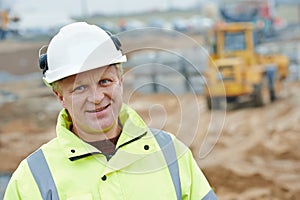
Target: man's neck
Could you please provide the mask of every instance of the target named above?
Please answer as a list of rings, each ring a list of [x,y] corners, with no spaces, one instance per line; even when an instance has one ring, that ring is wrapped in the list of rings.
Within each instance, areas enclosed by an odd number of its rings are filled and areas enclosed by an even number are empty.
[[[115,137],[110,139],[100,140],[101,141],[86,142],[90,144],[99,150],[105,155],[110,155],[114,154],[114,153],[116,149],[116,145],[120,135],[119,135]]]
[[[104,140],[107,140],[118,137],[120,134],[122,130],[120,126],[119,126],[117,122],[111,129],[105,132],[93,133],[87,133],[83,131],[82,131],[74,126],[72,128],[72,132],[76,135],[83,140],[87,142],[92,142]]]

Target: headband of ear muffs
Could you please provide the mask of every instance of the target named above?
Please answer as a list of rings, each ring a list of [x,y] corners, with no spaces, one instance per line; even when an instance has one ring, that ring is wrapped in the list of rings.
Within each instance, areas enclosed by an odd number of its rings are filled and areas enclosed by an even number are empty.
[[[41,54],[39,58],[39,66],[41,70],[42,68],[42,73],[45,74],[45,73],[48,69],[47,58],[47,54],[45,53],[46,54]],[[122,51],[121,47],[121,43],[118,38],[110,33],[111,32],[106,31],[106,32],[111,38],[115,46],[118,51]]]
[[[122,46],[120,41],[119,40],[115,35],[113,35],[108,31],[105,32],[111,37],[111,38],[114,43],[115,46],[118,51],[122,51],[121,46]]]

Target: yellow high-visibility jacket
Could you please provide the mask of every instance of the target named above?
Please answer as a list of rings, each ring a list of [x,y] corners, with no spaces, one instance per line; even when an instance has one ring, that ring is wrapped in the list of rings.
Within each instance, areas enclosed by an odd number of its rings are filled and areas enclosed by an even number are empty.
[[[72,124],[66,110],[62,110],[59,115],[56,129],[57,133],[57,137],[40,147],[43,153],[50,172],[56,187],[59,199],[64,200],[90,200],[94,199],[113,200],[117,199],[156,200],[168,200],[177,199],[175,190],[166,161],[159,145],[151,132],[143,121],[136,112],[124,104],[119,115],[119,119],[122,126],[122,132],[118,140],[115,154],[108,160],[99,150],[83,141],[75,135],[69,130]],[[208,182],[195,161],[190,150],[173,136],[170,133],[176,152],[180,177],[182,199],[190,199],[194,200],[216,198]],[[28,159],[24,159],[20,164],[16,171],[14,172],[5,192],[4,200],[34,200],[43,199],[38,185],[28,164]]]

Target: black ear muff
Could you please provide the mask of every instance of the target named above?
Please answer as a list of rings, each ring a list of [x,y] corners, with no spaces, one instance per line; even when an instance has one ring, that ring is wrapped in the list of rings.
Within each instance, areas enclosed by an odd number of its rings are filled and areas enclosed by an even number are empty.
[[[39,63],[40,69],[44,70],[43,71],[43,74],[45,74],[45,73],[48,69],[47,58],[47,54],[41,54],[39,58]]]
[[[108,31],[105,32],[111,37],[111,38],[114,43],[115,46],[118,51],[122,51],[121,46],[122,46],[120,40],[114,35],[113,35]]]

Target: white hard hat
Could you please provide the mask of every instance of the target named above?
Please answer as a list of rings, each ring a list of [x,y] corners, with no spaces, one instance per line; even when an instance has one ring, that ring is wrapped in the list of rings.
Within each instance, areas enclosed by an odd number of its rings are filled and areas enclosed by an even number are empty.
[[[90,25],[84,22],[75,22],[60,29],[59,33],[53,37],[49,44],[44,62],[46,63],[46,69],[42,67],[44,75],[43,79],[49,84],[66,77],[86,71],[112,64],[125,62],[127,61],[126,56],[122,54],[120,41],[116,37],[111,35],[96,25]],[[40,60],[40,66],[41,64],[41,58]]]

